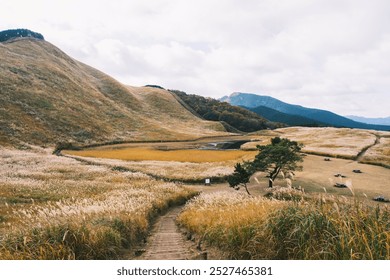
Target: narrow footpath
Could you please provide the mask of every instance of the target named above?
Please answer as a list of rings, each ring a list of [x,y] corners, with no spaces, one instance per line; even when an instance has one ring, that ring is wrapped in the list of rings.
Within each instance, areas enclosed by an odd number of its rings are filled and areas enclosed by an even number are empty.
[[[147,241],[147,244],[145,248],[145,252],[136,259],[145,260],[178,260],[195,259],[199,257],[199,254],[195,248],[194,243],[185,239],[185,236],[180,231],[176,224],[175,220],[183,207],[173,207],[166,214],[158,218],[152,229],[150,236]]]
[[[178,207],[173,207],[164,215],[158,217],[153,226],[149,236],[146,241],[146,245],[142,249],[138,250],[138,257],[130,257],[131,259],[144,260],[187,260],[224,259],[224,256],[216,249],[205,246],[199,239],[195,240],[193,236],[188,237],[181,231],[176,223],[176,219],[183,207],[184,206],[176,206]],[[236,192],[232,188],[228,188],[226,184],[217,184],[212,187],[196,186],[190,186],[194,189],[198,191],[207,193],[221,191],[227,191]]]
[[[363,158],[367,151],[380,143],[381,137],[380,135],[375,134],[376,138],[375,142],[371,145],[370,145],[362,150],[363,151],[360,151],[356,157],[355,161],[360,162]]]

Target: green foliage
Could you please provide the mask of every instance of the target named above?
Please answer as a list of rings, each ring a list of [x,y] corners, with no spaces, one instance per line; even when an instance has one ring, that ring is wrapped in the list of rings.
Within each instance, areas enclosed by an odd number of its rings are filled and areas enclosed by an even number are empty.
[[[0,32],[0,42],[3,42],[9,40],[13,38],[26,37],[30,37],[42,40],[44,40],[44,37],[39,33],[34,32],[27,29],[15,29],[13,30],[7,30]]]
[[[145,85],[144,87],[148,87],[161,89],[165,90],[166,89],[158,85],[147,84],[149,85]]]
[[[273,182],[281,171],[286,173],[303,168],[297,164],[303,161],[303,156],[300,152],[303,146],[303,145],[285,138],[276,137],[271,139],[271,144],[263,146],[257,146],[259,152],[252,162],[245,162],[244,164],[236,163],[234,173],[227,177],[230,186],[239,189],[242,185],[246,190],[248,194],[250,194],[246,185],[249,181],[249,179],[256,171],[266,171],[269,175],[269,187],[273,188]]]
[[[264,171],[268,172],[270,180],[270,187],[272,187],[273,182],[282,170],[284,172],[289,172],[302,169],[303,168],[297,164],[303,161],[303,156],[300,152],[303,146],[303,145],[285,138],[276,137],[271,140],[271,144],[267,145],[256,146],[259,150],[259,154],[255,157],[254,161],[250,164],[253,173],[257,171]]]
[[[249,172],[244,164],[236,163],[234,173],[227,177],[227,180],[230,186],[238,190],[240,189],[240,186],[243,186],[248,194],[250,195],[249,190],[248,192],[247,183],[249,182],[250,176],[253,174]]]
[[[174,94],[180,98],[180,99],[200,116],[207,120],[224,122],[236,129],[245,132],[251,132],[269,128],[275,128],[280,127],[280,124],[269,122],[269,121],[246,109],[213,99],[195,95],[189,95],[184,92],[176,90],[169,90]]]

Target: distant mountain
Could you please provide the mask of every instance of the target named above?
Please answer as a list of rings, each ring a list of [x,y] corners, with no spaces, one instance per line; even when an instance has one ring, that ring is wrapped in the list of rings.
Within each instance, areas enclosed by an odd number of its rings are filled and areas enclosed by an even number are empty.
[[[195,116],[187,110],[167,91],[160,88],[125,86],[109,76],[72,58],[48,42],[28,36],[0,42],[0,146],[12,146],[23,147],[24,143],[46,146],[53,146],[60,142],[75,142],[81,144],[89,144],[116,141],[193,139],[204,136],[227,134],[221,123],[206,121]]]
[[[355,121],[364,123],[368,124],[385,125],[390,125],[390,117],[380,118],[369,118],[357,116],[349,115],[351,116],[346,116],[346,117]]]
[[[287,114],[268,107],[263,106],[259,106],[254,108],[243,107],[271,121],[276,122],[282,123],[286,124],[290,126],[299,126],[314,127],[329,126],[329,124],[324,123],[308,118],[297,115]]]
[[[263,96],[254,94],[237,92],[227,96],[223,97],[219,100],[228,102],[233,105],[254,108],[261,106],[267,107],[278,111],[287,114],[304,117],[322,123],[337,127],[343,127],[367,129],[384,130],[390,130],[390,126],[375,125],[358,122],[336,114],[329,111],[304,107],[299,105],[294,105],[283,102],[275,98],[268,96]]]
[[[246,109],[237,106],[233,106],[228,103],[219,101],[214,99],[191,94],[186,94],[185,92],[174,90],[170,90],[182,104],[190,111],[206,120],[219,121],[223,124],[228,131],[235,132],[251,132],[268,128],[275,128],[282,127],[282,125],[277,123],[271,122],[263,117]]]

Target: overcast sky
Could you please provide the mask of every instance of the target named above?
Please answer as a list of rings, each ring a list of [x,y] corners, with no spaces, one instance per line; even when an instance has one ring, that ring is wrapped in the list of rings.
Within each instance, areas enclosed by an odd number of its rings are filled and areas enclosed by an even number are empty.
[[[218,98],[236,91],[269,95],[290,103],[330,110],[342,115],[352,114],[370,117],[390,117],[390,0],[199,0],[194,1],[180,0],[96,0],[92,1],[74,0],[59,1],[51,0],[0,0],[2,11],[0,21],[0,29],[27,28],[43,34],[46,39],[73,57],[103,71],[125,84],[137,86],[148,84],[157,84],[169,89],[179,89],[189,93]]]

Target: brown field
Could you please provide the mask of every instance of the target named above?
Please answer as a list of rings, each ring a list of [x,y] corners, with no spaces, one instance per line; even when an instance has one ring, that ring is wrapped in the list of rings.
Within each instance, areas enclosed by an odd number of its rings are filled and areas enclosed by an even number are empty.
[[[132,171],[139,172],[160,178],[165,178],[172,181],[197,182],[203,181],[206,178],[210,178],[214,177],[218,178],[226,176],[233,172],[236,161],[214,162],[205,162],[201,163],[165,161],[129,161],[113,159],[87,158],[87,160],[93,163],[100,164],[108,164],[112,166],[122,167]],[[80,157],[74,157],[84,160],[86,158]]]
[[[389,167],[390,167],[390,137],[381,137],[378,144],[368,150],[364,155],[361,160],[362,162],[371,163],[378,164],[376,163],[381,163]]]
[[[297,172],[292,185],[297,186],[301,185],[307,192],[317,192],[321,193],[325,192],[349,196],[354,195],[363,199],[364,199],[366,194],[369,199],[378,195],[383,195],[390,198],[390,170],[383,167],[359,163],[355,161],[343,159],[331,159],[331,161],[324,161],[324,157],[309,155],[305,157],[303,164],[303,171]],[[350,188],[342,189],[334,187],[335,182],[344,183]],[[346,176],[346,178],[342,178],[334,177],[338,172]],[[364,173],[354,173],[355,168],[360,170]]]
[[[355,157],[365,148],[375,143],[376,137],[374,132],[366,130],[339,128],[316,128],[294,127],[279,129],[273,131],[275,135],[262,135],[262,131],[257,137],[253,136],[254,139],[258,139],[260,141],[247,143],[241,148],[248,149],[256,148],[256,145],[264,145],[268,144],[271,138],[277,136],[300,142],[300,143],[304,144],[303,152],[336,157],[351,158]]]
[[[209,162],[221,162],[234,160],[237,161],[253,158],[256,153],[252,151],[232,150],[227,151],[211,150],[172,150],[164,151],[151,149],[133,148],[128,149],[114,150],[95,150],[73,151],[64,151],[65,154],[87,157],[107,158],[134,161],[163,161],[186,162],[198,163]]]

